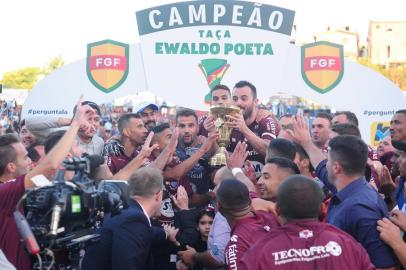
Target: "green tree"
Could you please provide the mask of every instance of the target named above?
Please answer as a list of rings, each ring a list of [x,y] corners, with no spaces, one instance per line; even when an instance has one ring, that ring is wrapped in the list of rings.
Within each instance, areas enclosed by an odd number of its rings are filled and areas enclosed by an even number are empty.
[[[388,67],[386,67],[382,65],[372,64],[369,59],[365,58],[358,58],[357,61],[358,63],[368,67],[380,73],[387,78],[392,81],[400,88],[403,90],[406,90],[406,65],[402,64],[398,65],[391,65]]]
[[[38,67],[26,67],[15,71],[4,72],[2,82],[4,88],[25,89],[31,89],[34,87],[38,80],[42,72],[42,69]]]
[[[37,84],[38,80],[64,65],[64,61],[61,56],[52,58],[44,67],[25,67],[18,70],[5,72],[3,75],[3,79],[0,81],[3,85],[4,88],[23,89],[31,89]]]
[[[55,57],[49,61],[47,65],[44,67],[43,72],[44,75],[48,75],[49,74],[55,70],[63,66],[64,65],[64,61],[61,56],[57,56],[59,57]]]

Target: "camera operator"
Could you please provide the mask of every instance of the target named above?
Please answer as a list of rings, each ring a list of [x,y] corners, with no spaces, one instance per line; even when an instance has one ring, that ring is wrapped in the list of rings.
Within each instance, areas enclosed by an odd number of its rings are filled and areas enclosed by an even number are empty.
[[[8,134],[0,137],[0,230],[0,248],[4,253],[7,259],[19,270],[27,270],[31,269],[31,263],[29,255],[24,249],[19,234],[13,215],[17,203],[24,194],[26,190],[36,186],[33,180],[34,176],[47,174],[51,170],[56,171],[67,156],[75,139],[79,128],[89,126],[88,119],[95,112],[91,107],[82,105],[79,101],[77,110],[70,127],[62,138],[58,143],[45,157],[36,167],[29,171],[31,161],[27,155],[25,148],[18,138]]]

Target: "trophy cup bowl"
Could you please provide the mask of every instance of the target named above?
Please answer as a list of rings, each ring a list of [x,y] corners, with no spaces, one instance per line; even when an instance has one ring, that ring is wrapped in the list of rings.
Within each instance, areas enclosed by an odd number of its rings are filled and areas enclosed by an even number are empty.
[[[219,132],[219,137],[217,140],[219,147],[216,152],[211,158],[209,162],[210,166],[222,166],[226,165],[226,159],[225,152],[228,145],[229,145],[232,131],[232,128],[226,126],[225,123],[227,115],[235,115],[240,112],[240,108],[235,106],[230,105],[226,106],[222,105],[215,105],[210,108],[210,113],[214,119],[215,130]]]

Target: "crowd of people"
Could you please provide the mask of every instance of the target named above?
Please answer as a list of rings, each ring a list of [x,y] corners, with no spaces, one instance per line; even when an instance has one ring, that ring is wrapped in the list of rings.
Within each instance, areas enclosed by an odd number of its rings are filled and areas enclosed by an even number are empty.
[[[349,111],[317,114],[311,123],[301,115],[283,115],[279,119],[270,112],[260,108],[255,85],[246,81],[239,81],[231,90],[225,85],[218,85],[211,90],[211,105],[238,106],[241,112],[227,116],[221,124],[211,113],[199,118],[192,109],[178,108],[174,125],[161,121],[158,106],[150,103],[138,104],[132,112],[122,114],[117,121],[106,124],[99,106],[94,102],[80,100],[73,110],[74,118],[28,118],[20,121],[17,134],[12,132],[0,136],[0,269],[31,270],[36,258],[29,255],[20,237],[13,215],[16,205],[26,191],[36,186],[36,176],[42,175],[51,180],[60,172],[63,161],[84,154],[103,157],[106,161],[91,172],[91,177],[96,183],[104,179],[127,181],[130,194],[128,207],[119,214],[106,217],[102,225],[94,229],[101,239],[88,245],[80,263],[83,270],[98,269],[365,269],[399,269],[406,266],[406,244],[401,236],[406,229],[406,213],[404,184],[406,173],[406,110],[398,110],[391,120],[390,137],[383,139],[378,148],[374,149],[362,140],[356,115]],[[226,166],[211,166],[210,158],[218,151],[219,125],[224,125],[232,130],[226,153]],[[72,172],[64,171],[65,180],[72,179]]]

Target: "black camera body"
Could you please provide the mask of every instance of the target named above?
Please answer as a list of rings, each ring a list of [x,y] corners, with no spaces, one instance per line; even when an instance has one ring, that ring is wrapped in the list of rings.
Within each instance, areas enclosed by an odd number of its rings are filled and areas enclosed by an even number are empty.
[[[23,204],[26,220],[36,240],[41,251],[48,250],[69,253],[69,259],[63,261],[63,265],[71,265],[71,267],[66,269],[80,269],[73,267],[79,262],[72,262],[73,257],[78,257],[80,251],[90,243],[97,240],[99,236],[96,232],[103,222],[104,216],[107,212],[113,215],[120,213],[120,211],[128,206],[128,184],[124,181],[101,181],[97,188],[95,181],[88,178],[91,168],[89,157],[75,159],[63,162],[65,169],[59,172],[56,178],[51,185],[30,191],[24,195],[25,203]],[[64,180],[65,170],[70,171],[74,171],[74,177],[68,181]]]

